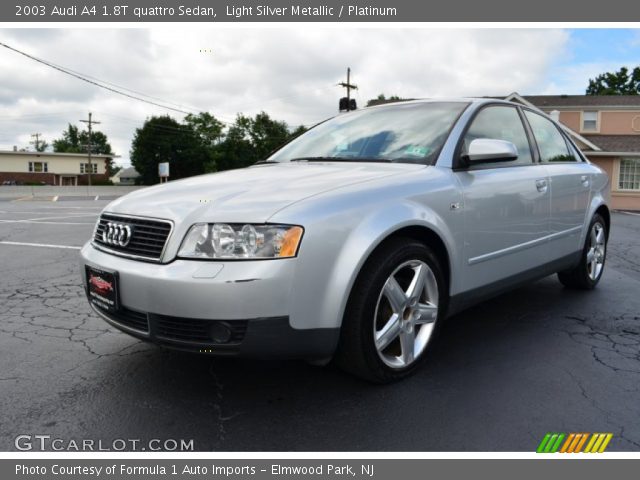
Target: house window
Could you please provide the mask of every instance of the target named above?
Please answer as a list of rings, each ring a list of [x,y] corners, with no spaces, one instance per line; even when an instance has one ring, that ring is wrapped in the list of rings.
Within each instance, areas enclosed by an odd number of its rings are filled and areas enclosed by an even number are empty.
[[[89,173],[90,169],[89,168],[89,164],[87,163],[81,163],[80,166],[80,173],[82,174]],[[91,167],[91,173],[93,174],[97,174],[97,164],[92,162]]]
[[[48,171],[48,163],[46,162],[29,162],[29,172],[34,173],[47,173]]]
[[[618,188],[622,190],[640,190],[640,159],[623,159],[620,160],[620,166],[618,182]]]
[[[582,131],[598,131],[598,111],[584,111],[582,119],[583,120],[582,127]]]

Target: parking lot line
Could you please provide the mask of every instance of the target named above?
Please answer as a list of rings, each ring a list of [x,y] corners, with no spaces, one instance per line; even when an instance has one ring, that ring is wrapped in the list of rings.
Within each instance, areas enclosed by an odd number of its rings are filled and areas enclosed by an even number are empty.
[[[93,213],[87,213],[83,214],[67,214],[63,216],[41,217],[36,218],[24,219],[24,221],[38,221],[42,220],[65,219],[71,219],[75,218],[93,216],[97,216],[97,214]]]
[[[28,243],[20,242],[4,241],[0,241],[0,244],[6,245],[23,246],[50,248],[69,249],[79,250],[83,247],[77,246],[72,246],[60,245],[48,244]]]
[[[48,204],[44,205],[39,204],[33,206],[42,209],[101,209],[104,207],[100,205],[91,206],[85,205],[59,205],[53,206]],[[86,201],[81,203],[87,203]]]
[[[17,223],[36,224],[40,224],[63,225],[95,225],[95,222],[65,222],[49,221],[27,220],[8,220],[0,219],[0,223]]]
[[[58,215],[62,214],[68,216],[83,216],[94,215],[98,216],[99,212],[77,212],[69,211],[71,212],[59,211],[50,211],[52,212],[44,211],[20,210],[13,210],[9,211],[5,210],[0,210],[0,214],[26,214],[49,215]]]

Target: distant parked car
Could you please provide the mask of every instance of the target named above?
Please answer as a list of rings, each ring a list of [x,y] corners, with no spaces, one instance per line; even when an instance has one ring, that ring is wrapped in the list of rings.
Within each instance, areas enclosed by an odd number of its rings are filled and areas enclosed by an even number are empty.
[[[168,347],[214,355],[285,356],[327,361],[332,358],[346,370],[377,383],[391,381],[410,374],[425,356],[437,327],[450,315],[491,296],[555,272],[566,287],[594,289],[603,273],[610,222],[608,175],[585,159],[561,126],[539,111],[505,101],[465,100],[417,101],[375,107],[340,115],[309,130],[259,164],[248,168],[185,179],[133,192],[112,202],[102,212],[92,238],[81,250],[83,277],[91,307],[112,325],[136,337]]]

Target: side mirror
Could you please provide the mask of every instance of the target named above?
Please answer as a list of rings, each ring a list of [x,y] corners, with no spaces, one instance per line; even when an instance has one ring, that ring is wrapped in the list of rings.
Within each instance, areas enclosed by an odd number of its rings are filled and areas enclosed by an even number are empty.
[[[504,161],[512,161],[518,159],[518,152],[517,148],[512,142],[495,139],[475,139],[470,143],[467,154],[463,155],[463,160],[470,164],[495,162]]]

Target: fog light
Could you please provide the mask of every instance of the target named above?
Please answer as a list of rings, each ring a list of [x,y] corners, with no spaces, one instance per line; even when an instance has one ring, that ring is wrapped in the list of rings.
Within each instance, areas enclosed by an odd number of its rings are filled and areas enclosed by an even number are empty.
[[[231,338],[232,332],[230,327],[227,323],[223,322],[214,322],[210,329],[210,335],[212,340],[216,343],[228,343]]]

